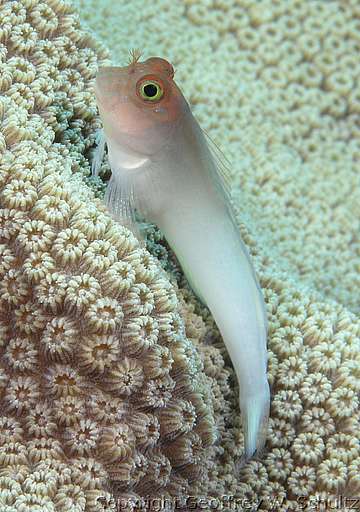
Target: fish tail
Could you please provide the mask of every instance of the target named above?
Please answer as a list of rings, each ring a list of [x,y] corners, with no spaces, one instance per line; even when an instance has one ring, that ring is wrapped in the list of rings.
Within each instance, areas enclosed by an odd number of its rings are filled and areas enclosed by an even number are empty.
[[[267,384],[267,387],[264,391],[254,396],[248,397],[245,401],[241,403],[242,425],[243,425],[245,450],[245,459],[251,458],[254,454],[259,455],[263,450],[266,442],[270,403],[269,389]]]

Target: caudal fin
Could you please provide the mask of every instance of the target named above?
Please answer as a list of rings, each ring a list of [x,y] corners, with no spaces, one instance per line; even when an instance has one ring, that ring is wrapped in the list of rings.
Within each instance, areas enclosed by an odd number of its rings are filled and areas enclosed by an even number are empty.
[[[255,453],[259,454],[264,447],[267,435],[270,404],[270,394],[268,385],[266,382],[266,386],[262,393],[245,398],[245,400],[240,400],[243,430],[244,431],[245,459],[252,457]]]

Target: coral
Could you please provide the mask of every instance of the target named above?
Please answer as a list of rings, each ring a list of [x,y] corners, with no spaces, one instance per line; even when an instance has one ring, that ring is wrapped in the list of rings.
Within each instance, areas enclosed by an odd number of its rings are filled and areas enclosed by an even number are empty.
[[[146,50],[145,57],[156,54],[168,58],[175,66],[177,79],[201,124],[231,159],[232,195],[241,232],[255,262],[267,305],[269,322],[269,379],[272,389],[272,406],[267,447],[261,461],[244,464],[237,478],[234,457],[241,456],[242,442],[235,390],[229,384],[235,381],[227,356],[209,313],[195,299],[162,235],[152,226],[145,228],[148,250],[158,257],[179,288],[187,335],[200,352],[211,390],[215,396],[215,420],[219,429],[220,449],[213,454],[218,462],[209,473],[214,495],[234,493],[253,502],[261,496],[264,500],[260,510],[271,510],[270,498],[278,499],[278,510],[297,510],[300,495],[324,496],[339,493],[350,495],[358,485],[357,474],[359,451],[356,435],[359,423],[359,321],[350,311],[358,312],[359,262],[359,191],[356,168],[359,157],[359,128],[358,87],[360,71],[356,56],[360,48],[355,28],[360,14],[355,2],[216,0],[172,2],[157,0],[147,7],[139,0],[130,4],[105,2],[100,12],[95,1],[77,0],[82,18],[111,49],[114,62],[123,66],[130,38],[133,45]],[[169,403],[162,428],[168,437],[183,425],[179,404]],[[135,337],[140,328],[138,321],[126,326],[126,339]],[[124,20],[123,31],[116,32],[116,19]],[[176,354],[174,365],[180,365],[185,355]],[[104,180],[109,177],[106,159],[103,165]],[[187,451],[189,445],[183,441],[178,450]],[[142,336],[137,350],[143,350]]]
[[[92,85],[99,62],[106,62],[106,51],[80,26],[78,16],[64,0],[32,1],[0,1],[0,54],[3,68],[0,84],[0,299],[0,510],[99,511],[102,507],[99,498],[108,496],[108,489],[124,494],[132,484],[140,497],[152,492],[172,493],[172,479],[182,481],[184,493],[207,483],[207,474],[199,469],[209,459],[209,431],[215,440],[215,422],[211,421],[213,396],[208,393],[206,375],[200,372],[194,375],[194,364],[200,367],[200,355],[196,353],[175,367],[176,353],[186,352],[188,343],[177,297],[156,259],[149,254],[129,231],[113,222],[84,179],[89,173],[88,151],[94,143],[94,134],[99,125]],[[189,450],[172,454],[185,439],[196,439],[196,457],[189,457]],[[207,423],[203,411],[210,415]]]
[[[146,6],[139,0],[114,4],[104,0],[100,11],[95,0],[76,0],[82,18],[110,48],[114,63],[123,66],[130,44],[145,51],[144,57],[155,55],[164,56],[174,64],[177,79],[201,124],[232,162],[233,196],[241,221],[252,225],[262,261],[275,272],[280,269],[293,279],[301,282],[321,295],[321,300],[332,298],[358,313],[359,307],[356,291],[359,286],[359,241],[360,195],[357,177],[357,167],[359,156],[359,94],[360,72],[357,57],[360,47],[358,35],[359,13],[356,2],[313,0],[309,2],[279,0],[275,2],[270,0],[187,0],[169,4],[164,0],[157,0]],[[180,284],[179,271],[160,235],[150,227],[147,234],[149,249],[161,259],[165,268],[173,273]],[[123,19],[122,31],[117,30],[118,19]],[[108,166],[104,164],[104,173],[108,173]]]
[[[215,396],[215,420],[218,426],[221,451],[215,454],[216,465],[210,475],[213,495],[231,494],[255,504],[260,496],[263,500],[260,510],[269,510],[277,503],[277,510],[297,510],[306,496],[314,499],[329,499],[338,493],[350,497],[359,486],[357,472],[360,450],[357,433],[359,428],[359,377],[360,321],[342,306],[319,301],[284,279],[275,279],[271,272],[261,272],[261,283],[264,288],[269,318],[269,378],[272,389],[272,406],[267,445],[261,459],[240,464],[240,469],[235,459],[241,455],[243,442],[237,407],[237,391],[228,387],[229,375],[234,383],[234,376],[222,354],[219,339],[210,317],[204,314],[205,323],[194,313],[194,309],[202,311],[186,290],[180,290],[186,331],[192,334],[194,343],[200,351],[209,383]],[[176,406],[170,405],[164,414],[163,433],[170,437],[173,429],[184,428],[180,411],[181,404],[177,402]],[[179,450],[189,450],[188,445],[179,443]],[[198,331],[194,327],[194,315],[198,320]],[[336,354],[328,359],[326,354]]]
[[[128,41],[171,59],[198,119],[235,162],[232,169],[233,199],[241,234],[251,253],[265,297],[269,321],[269,379],[272,390],[272,405],[267,444],[260,459],[242,462],[243,442],[235,374],[209,312],[196,300],[160,232],[152,226],[145,226],[147,252],[127,229],[114,223],[96,197],[102,185],[89,179],[89,163],[99,122],[91,87],[98,63],[107,58],[104,51],[81,26],[71,6],[63,0],[0,1],[0,360],[0,510],[84,511],[115,510],[115,498],[121,499],[127,510],[136,510],[136,501],[150,494],[165,497],[204,496],[216,500],[228,494],[255,504],[261,498],[260,510],[291,510],[303,507],[302,497],[352,496],[359,491],[359,371],[360,323],[356,317],[359,255],[359,200],[355,165],[359,155],[359,82],[357,22],[360,14],[355,2],[312,2],[207,0],[178,2],[113,2],[99,10],[97,2],[86,2],[81,13],[123,63]],[[102,178],[109,177],[108,165],[104,161]],[[169,271],[172,286],[160,267]]]

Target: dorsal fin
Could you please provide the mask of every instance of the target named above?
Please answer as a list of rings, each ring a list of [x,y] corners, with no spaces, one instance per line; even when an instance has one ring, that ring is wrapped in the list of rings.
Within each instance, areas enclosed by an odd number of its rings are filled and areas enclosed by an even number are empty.
[[[230,170],[231,166],[231,163],[208,133],[202,127],[201,129],[207,141],[207,145],[213,157],[217,173],[214,178],[218,185],[220,185],[225,193],[229,200],[231,196],[231,174]]]

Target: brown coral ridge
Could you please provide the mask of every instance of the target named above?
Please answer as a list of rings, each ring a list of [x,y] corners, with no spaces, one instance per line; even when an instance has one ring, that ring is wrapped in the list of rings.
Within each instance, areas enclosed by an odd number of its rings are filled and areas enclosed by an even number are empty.
[[[206,487],[208,462],[216,435],[211,394],[206,389],[207,382],[198,353],[187,339],[176,295],[157,263],[138,243],[131,233],[114,223],[82,182],[80,174],[89,171],[84,155],[92,144],[98,121],[91,87],[98,63],[106,58],[105,52],[80,28],[77,16],[66,1],[0,1],[0,54],[2,70],[0,81],[0,410],[0,507],[3,512],[26,510],[57,511],[100,511],[99,496],[109,498],[108,483],[119,493],[131,491],[134,496],[160,494],[174,496]]]

